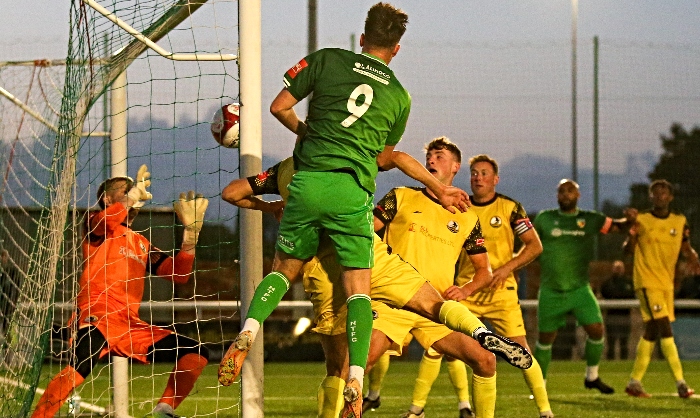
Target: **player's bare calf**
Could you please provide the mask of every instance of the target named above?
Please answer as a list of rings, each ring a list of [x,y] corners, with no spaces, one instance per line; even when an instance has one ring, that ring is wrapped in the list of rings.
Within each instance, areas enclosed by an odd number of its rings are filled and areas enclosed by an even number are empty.
[[[229,386],[233,383],[240,373],[242,368],[243,363],[253,342],[252,332],[248,331],[244,331],[239,334],[229,348],[221,361],[218,371],[218,381],[224,386]]]

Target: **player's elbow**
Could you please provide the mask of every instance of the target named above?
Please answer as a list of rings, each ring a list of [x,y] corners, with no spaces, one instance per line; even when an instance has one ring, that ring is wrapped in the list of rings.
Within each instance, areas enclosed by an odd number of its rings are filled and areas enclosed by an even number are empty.
[[[238,203],[243,199],[251,195],[252,193],[247,179],[238,179],[233,181],[223,189],[221,194],[222,200],[234,205],[238,206]]]
[[[376,156],[376,161],[378,168],[382,171],[387,171],[392,169],[396,167],[393,157],[394,152],[383,152]]]
[[[543,247],[541,241],[537,240],[531,244],[532,248],[533,259],[538,257],[543,251]]]
[[[285,111],[289,109],[289,108],[283,101],[279,100],[274,100],[271,104],[269,109],[270,113],[278,119],[282,116]]]

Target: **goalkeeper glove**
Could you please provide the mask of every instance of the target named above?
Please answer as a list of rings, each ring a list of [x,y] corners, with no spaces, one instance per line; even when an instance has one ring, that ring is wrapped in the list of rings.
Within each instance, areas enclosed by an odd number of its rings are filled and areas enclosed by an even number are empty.
[[[136,176],[136,179],[133,186],[129,191],[127,195],[129,200],[132,202],[130,207],[138,209],[144,206],[145,202],[152,199],[152,194],[147,189],[152,184],[150,179],[151,175],[146,165],[144,163],[139,169]]]
[[[179,219],[185,228],[183,235],[183,245],[197,245],[198,237],[203,225],[203,221],[206,210],[208,206],[208,199],[204,198],[202,194],[195,195],[195,191],[190,191],[186,194],[181,192],[178,200],[172,205]]]

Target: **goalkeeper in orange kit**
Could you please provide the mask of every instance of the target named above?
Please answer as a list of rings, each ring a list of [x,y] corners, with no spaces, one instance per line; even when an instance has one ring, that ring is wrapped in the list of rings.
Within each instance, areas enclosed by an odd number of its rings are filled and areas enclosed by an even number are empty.
[[[128,177],[112,177],[99,186],[97,197],[101,210],[89,214],[86,221],[83,248],[84,263],[76,303],[76,310],[69,324],[75,331],[69,364],[52,379],[37,405],[32,418],[53,417],[72,392],[90,373],[98,360],[107,354],[128,357],[143,363],[158,361],[175,363],[164,392],[150,416],[161,418],[175,418],[174,410],[190,392],[208,360],[208,351],[198,341],[177,334],[170,330],[148,324],[139,317],[138,312],[143,295],[146,274],[158,275],[179,284],[186,283],[192,272],[196,244],[208,203],[207,199],[191,191],[187,194],[183,193],[174,205],[175,212],[185,228],[181,249],[173,256],[151,245],[147,238],[129,227],[143,204],[152,197],[147,189],[150,185],[150,174],[144,164],[138,171],[136,182]]]

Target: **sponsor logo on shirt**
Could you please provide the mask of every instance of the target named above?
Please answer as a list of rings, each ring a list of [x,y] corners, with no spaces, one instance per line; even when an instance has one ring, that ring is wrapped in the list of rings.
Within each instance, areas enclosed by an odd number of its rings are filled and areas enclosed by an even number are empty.
[[[551,231],[551,236],[555,237],[559,237],[563,235],[574,236],[585,236],[585,231],[573,230],[563,230],[559,228],[553,228]]]
[[[456,221],[452,220],[450,220],[446,225],[448,230],[453,233],[457,233],[458,232],[460,228],[458,223]]]
[[[290,250],[294,250],[295,246],[295,244],[291,241],[280,235],[279,234],[277,241],[278,244]]]
[[[677,234],[677,230],[675,228],[671,228],[670,232],[669,230],[671,236],[675,237]]]
[[[390,75],[367,64],[363,64],[359,62],[355,62],[355,68],[352,70],[375,80],[383,84],[388,85],[391,78]]]
[[[432,234],[429,231],[427,227],[413,223],[408,226],[408,232],[417,232],[419,233],[432,242],[441,244],[446,245],[450,247],[454,247],[454,242]]]
[[[139,245],[143,253],[146,253],[147,251],[145,246],[143,242],[139,242]]]
[[[132,250],[124,246],[120,246],[119,250],[119,254],[136,261],[140,264],[145,267],[146,263]],[[145,248],[144,251],[145,253]]]
[[[302,59],[302,60],[288,70],[287,73],[288,76],[293,79],[305,68],[309,66],[305,59]]]
[[[493,216],[489,221],[489,225],[494,228],[499,228],[501,225],[502,227],[502,220],[501,218],[497,216]]]

